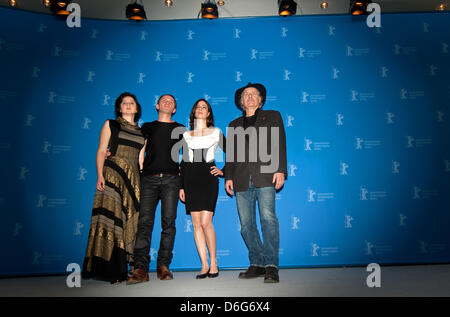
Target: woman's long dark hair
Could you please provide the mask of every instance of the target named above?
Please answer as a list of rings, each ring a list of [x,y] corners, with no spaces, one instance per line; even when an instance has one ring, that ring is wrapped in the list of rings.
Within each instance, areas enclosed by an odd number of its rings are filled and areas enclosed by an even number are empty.
[[[141,106],[138,101],[136,96],[135,95],[128,92],[124,92],[116,99],[115,104],[115,112],[116,118],[121,117],[122,117],[122,115],[120,111],[120,106],[122,102],[125,97],[129,97],[133,98],[136,104],[137,108],[137,112],[134,117],[134,121],[137,122],[138,122],[140,118],[142,113],[142,109]]]
[[[214,119],[213,112],[211,106],[207,100],[203,99],[198,99],[194,104],[193,108],[191,109],[189,125],[191,130],[195,130],[194,129],[195,111],[197,106],[200,101],[204,101],[207,104],[208,108],[208,112],[210,113],[206,120],[207,127],[214,126]]]

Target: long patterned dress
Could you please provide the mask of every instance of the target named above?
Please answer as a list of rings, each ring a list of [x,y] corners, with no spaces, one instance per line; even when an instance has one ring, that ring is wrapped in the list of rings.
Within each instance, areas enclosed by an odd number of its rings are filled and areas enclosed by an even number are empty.
[[[105,191],[96,190],[92,212],[91,222],[87,246],[83,267],[82,278],[98,278],[112,282],[126,280],[128,273],[128,263],[131,270],[134,266],[133,251],[139,215],[140,193],[139,153],[144,144],[144,138],[139,127],[131,124],[124,119],[120,117],[115,120],[109,120],[111,134],[109,146],[111,154],[105,161],[103,171],[105,182]]]

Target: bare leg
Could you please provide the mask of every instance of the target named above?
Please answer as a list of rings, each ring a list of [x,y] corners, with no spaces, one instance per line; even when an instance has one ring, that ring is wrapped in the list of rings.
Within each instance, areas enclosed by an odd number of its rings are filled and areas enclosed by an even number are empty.
[[[212,223],[213,213],[209,211],[201,211],[201,224],[206,240],[210,257],[211,264],[211,268],[210,273],[218,273],[218,268],[216,256],[216,237],[214,228]]]
[[[207,257],[207,253],[205,237],[204,230],[202,226],[201,217],[201,212],[195,211],[191,211],[191,215],[194,231],[194,238],[198,252],[201,261],[202,267],[200,274],[204,274],[207,273],[209,269]]]

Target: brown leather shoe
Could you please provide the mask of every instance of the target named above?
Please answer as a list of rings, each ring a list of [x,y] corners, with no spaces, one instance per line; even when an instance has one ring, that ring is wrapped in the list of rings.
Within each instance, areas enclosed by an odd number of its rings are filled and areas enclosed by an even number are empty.
[[[134,270],[132,276],[129,277],[126,282],[126,285],[130,285],[139,283],[143,282],[147,282],[149,281],[149,277],[148,273],[145,270],[138,268]]]
[[[173,275],[172,272],[170,272],[167,266],[159,266],[161,267],[157,267],[157,277],[161,280],[171,280],[173,279]]]

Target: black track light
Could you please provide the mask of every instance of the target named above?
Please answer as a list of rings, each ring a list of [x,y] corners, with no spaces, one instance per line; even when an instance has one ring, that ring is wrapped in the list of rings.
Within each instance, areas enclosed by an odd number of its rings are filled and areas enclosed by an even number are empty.
[[[126,11],[126,17],[131,20],[140,21],[145,20],[147,19],[145,11],[143,5],[139,4],[135,1],[135,2],[128,5],[127,4]]]
[[[71,1],[69,0],[50,0],[50,10],[56,15],[62,16],[66,16],[70,14],[70,13],[71,12],[67,11],[67,7]]]
[[[201,10],[202,18],[214,19],[218,18],[219,14],[218,13],[218,9],[217,4],[213,1],[208,0],[201,4]]]
[[[368,14],[367,11],[367,6],[373,1],[369,0],[351,0],[350,3],[350,11],[351,15],[364,15]]]
[[[297,4],[295,1],[291,0],[278,0],[279,10],[279,15],[282,16],[295,15],[296,13],[297,8]]]

